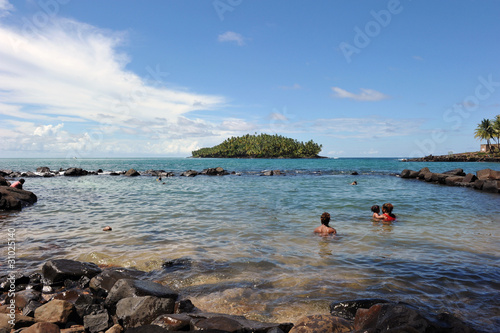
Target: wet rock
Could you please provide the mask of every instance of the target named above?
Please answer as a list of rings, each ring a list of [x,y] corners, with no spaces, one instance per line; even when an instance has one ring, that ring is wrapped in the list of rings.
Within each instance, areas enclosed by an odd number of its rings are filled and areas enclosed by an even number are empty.
[[[461,181],[465,183],[470,183],[476,181],[474,180],[478,180],[477,179],[476,175],[472,174],[473,173],[469,173],[464,177],[465,178]]]
[[[84,316],[83,319],[84,326],[86,330],[92,333],[96,333],[102,331],[103,331],[111,327],[112,322],[110,320],[109,314],[105,311],[102,312],[97,314]]]
[[[485,180],[482,180],[478,179],[474,182],[473,187],[478,190],[482,190],[483,186],[485,182]]]
[[[41,293],[37,291],[31,289],[27,289],[15,293],[15,301],[16,307],[20,308],[24,308],[32,301],[39,301],[41,298]]]
[[[351,332],[354,328],[353,324],[346,320],[342,318],[329,315],[313,315],[305,317],[298,320],[290,331],[290,333],[330,333]]]
[[[90,278],[92,278],[101,272],[101,270],[96,264],[87,262],[81,262],[72,260],[64,259],[58,259],[54,260],[50,260],[45,263],[42,268],[42,273],[45,279],[46,279],[52,284],[60,283],[67,279],[75,281],[79,280],[83,276]]]
[[[424,179],[426,174],[431,173],[428,167],[425,167],[420,170],[418,174],[418,178],[423,180]]]
[[[98,299],[94,295],[90,294],[81,294],[74,303],[75,308],[78,315],[81,319],[87,315],[94,314],[104,311],[104,306],[100,301],[97,305]]]
[[[382,304],[376,304],[367,309],[363,308],[359,308],[356,313],[354,323],[354,328],[357,330],[361,330],[366,327],[375,327],[382,308]]]
[[[489,169],[483,169],[476,172],[477,178],[480,180],[500,180],[500,171],[496,171]]]
[[[176,302],[175,305],[174,312],[175,314],[190,313],[197,312],[198,310],[191,301],[187,299],[188,300],[181,300]]]
[[[12,184],[6,180],[3,176],[0,176],[0,186],[9,186]]]
[[[274,174],[275,173],[271,170],[265,170],[261,172],[261,176],[273,176]]]
[[[387,304],[376,304],[374,310],[364,311],[359,312],[360,319],[354,319],[358,326],[356,327],[360,330],[374,329],[377,331],[385,331],[399,329],[398,331],[405,331],[410,332],[413,330],[417,332],[438,332],[437,328],[428,320],[413,308],[403,304]]]
[[[149,324],[155,319],[162,314],[173,313],[175,302],[175,300],[168,298],[162,298],[151,296],[142,296],[140,297],[129,297],[121,299],[116,305],[116,316],[123,322],[123,326],[127,328],[130,327],[136,327]]]
[[[5,328],[9,333],[12,328],[17,329],[25,327],[28,327],[36,323],[34,318],[18,314],[15,314],[13,319],[10,315],[1,313],[0,314],[0,331]],[[14,319],[14,325],[11,324]]]
[[[189,315],[185,314],[165,314],[158,316],[155,320],[151,322],[152,325],[156,325],[171,331],[182,331],[189,330],[191,321],[192,319]]]
[[[330,304],[330,312],[333,316],[337,316],[349,320],[354,320],[355,316],[358,309],[361,308],[367,309],[376,304],[383,303],[388,303],[389,301],[382,299],[361,299],[359,300],[352,300],[348,301],[336,302]]]
[[[172,331],[170,331],[158,326],[154,325],[144,325],[144,326],[133,328],[129,328],[125,330],[125,333],[168,333]],[[211,333],[209,332],[203,332],[206,333]]]
[[[450,314],[446,313],[442,313],[438,315],[437,315],[436,319],[445,326],[448,332],[463,333],[475,333],[478,332],[474,329],[466,325],[464,322]]]
[[[99,274],[92,278],[90,282],[90,288],[96,291],[102,291],[107,294],[118,280],[123,279],[137,279],[143,277],[147,275],[147,273],[143,271],[118,267],[114,267],[112,268],[106,269]]]
[[[39,307],[35,311],[35,320],[38,322],[46,322],[60,324],[65,324],[76,312],[73,304],[69,302],[62,300],[53,300]]]
[[[462,177],[466,175],[463,170],[464,169],[458,168],[456,169],[444,172],[442,173],[445,174],[457,176],[462,176]]]
[[[37,196],[33,193],[29,191],[19,189],[5,186],[0,186],[0,210],[20,210],[24,207],[31,205],[37,202]]]
[[[22,314],[26,316],[33,317],[34,317],[36,309],[42,305],[40,302],[32,300],[23,308]]]
[[[68,169],[64,172],[64,176],[83,176],[88,174],[88,171],[84,170],[80,168],[77,168],[73,167]]]
[[[113,176],[117,176],[120,174],[116,172],[110,172],[110,174],[108,175]]]
[[[234,319],[224,316],[214,316],[214,317],[203,319],[198,320],[193,323],[193,330],[203,330],[213,329],[220,330],[228,332],[239,332],[243,331],[244,326]]]
[[[228,175],[229,173],[221,167],[216,167],[218,168],[212,168],[204,169],[200,174],[212,176],[217,176]]]
[[[33,325],[22,331],[22,333],[60,333],[60,328],[55,324],[47,322],[40,322]]]
[[[125,176],[132,177],[140,176],[139,172],[138,172],[134,169],[132,168],[128,170],[125,174]]]
[[[14,172],[11,170],[7,170],[3,169],[5,170],[0,170],[0,176],[2,176],[3,177],[8,176]]]
[[[190,177],[194,177],[198,175],[198,172],[194,170],[190,170],[183,172],[180,176]]]
[[[169,288],[161,284],[149,281],[145,281],[130,279],[120,279],[112,287],[105,301],[105,306],[113,306],[120,300],[124,298],[134,297],[151,296],[159,298],[164,298],[172,300],[172,306],[173,306],[178,296],[178,294]]]
[[[37,172],[42,173],[50,173],[51,171],[49,167],[43,166],[45,167],[38,167],[36,170]]]
[[[458,183],[463,182],[464,177],[462,176],[450,176],[445,179],[445,184],[449,186],[456,186],[457,184]]]
[[[496,180],[485,180],[483,185],[482,190],[485,192],[496,193],[500,193],[500,181]]]
[[[27,276],[20,272],[15,272],[15,273],[4,276],[0,279],[0,290],[4,291],[8,291],[10,289],[12,280],[8,280],[9,277],[13,275],[14,279],[14,283],[16,287],[16,291],[18,291],[23,290],[19,288],[20,286],[28,284],[30,280],[29,276]]]
[[[61,329],[60,333],[86,333],[83,325],[73,325],[69,328]]]
[[[124,330],[122,326],[118,324],[116,324],[111,327],[111,328],[104,332],[107,333],[122,333]]]
[[[192,259],[190,258],[179,258],[175,259],[169,260],[163,263],[162,266],[167,272],[172,272],[185,269],[190,269],[193,263]]]

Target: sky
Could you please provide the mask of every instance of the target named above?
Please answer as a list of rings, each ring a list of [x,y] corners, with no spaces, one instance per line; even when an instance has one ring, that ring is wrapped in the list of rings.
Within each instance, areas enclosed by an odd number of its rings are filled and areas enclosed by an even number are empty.
[[[481,142],[474,138],[474,130],[483,118],[493,119],[500,111],[500,1],[448,0],[437,1],[385,0],[381,1],[281,0],[134,0],[0,0],[0,157],[10,158],[51,157],[187,157],[196,149],[213,146],[232,136],[257,133],[278,134],[304,142],[311,140],[323,146],[320,155],[331,157],[417,157],[479,150]]]

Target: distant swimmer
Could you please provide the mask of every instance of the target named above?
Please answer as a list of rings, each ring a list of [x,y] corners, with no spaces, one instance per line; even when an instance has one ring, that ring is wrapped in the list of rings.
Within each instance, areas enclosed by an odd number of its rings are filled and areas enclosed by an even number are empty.
[[[318,233],[322,235],[335,234],[336,234],[336,230],[333,228],[329,226],[330,218],[330,214],[326,212],[325,212],[320,216],[321,222],[321,226],[317,227],[314,231],[314,233]]]
[[[22,189],[23,187],[24,182],[25,184],[25,180],[21,178],[19,181],[15,182],[9,186],[13,188]]]
[[[350,184],[353,185],[358,185],[357,181],[354,181]]]

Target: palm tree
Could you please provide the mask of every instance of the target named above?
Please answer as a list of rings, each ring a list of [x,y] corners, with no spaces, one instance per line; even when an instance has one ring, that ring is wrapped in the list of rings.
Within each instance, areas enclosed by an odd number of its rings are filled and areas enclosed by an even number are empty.
[[[494,138],[494,132],[493,128],[492,123],[489,119],[483,119],[480,124],[476,128],[474,137],[479,139],[482,140],[486,140],[487,144],[487,149],[491,151],[490,142],[491,139]]]
[[[493,136],[496,138],[497,142],[497,148],[500,152],[500,115],[497,115],[493,121],[492,123],[493,131]]]

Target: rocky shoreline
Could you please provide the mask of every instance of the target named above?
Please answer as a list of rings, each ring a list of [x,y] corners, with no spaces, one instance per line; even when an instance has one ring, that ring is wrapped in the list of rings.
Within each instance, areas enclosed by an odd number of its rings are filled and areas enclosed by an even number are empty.
[[[491,156],[485,153],[484,154],[474,153],[462,153],[458,154],[441,155],[437,156],[429,155],[424,157],[407,159],[401,160],[404,162],[500,162],[500,157],[496,156]]]
[[[451,186],[469,187],[486,192],[493,193],[500,193],[500,171],[496,171],[489,169],[478,170],[475,175],[471,173],[467,174],[464,173],[463,169],[456,169],[442,173],[432,173],[427,166],[418,171],[415,171],[408,169],[403,170],[400,175],[401,178],[410,179],[416,179],[428,182]]]
[[[292,323],[272,323],[249,320],[242,316],[200,311],[189,299],[181,299],[178,292],[160,283],[148,279],[148,273],[130,268],[114,267],[100,267],[95,264],[64,259],[57,259],[44,262],[40,271],[25,273],[13,272],[0,278],[0,332],[33,333],[71,333],[166,332],[206,331],[211,332],[301,333],[324,332],[427,332],[468,332],[478,332],[451,314],[443,313],[437,315],[426,313],[408,304],[380,299],[372,299],[345,301],[332,301],[329,307],[330,315],[306,314]]]

